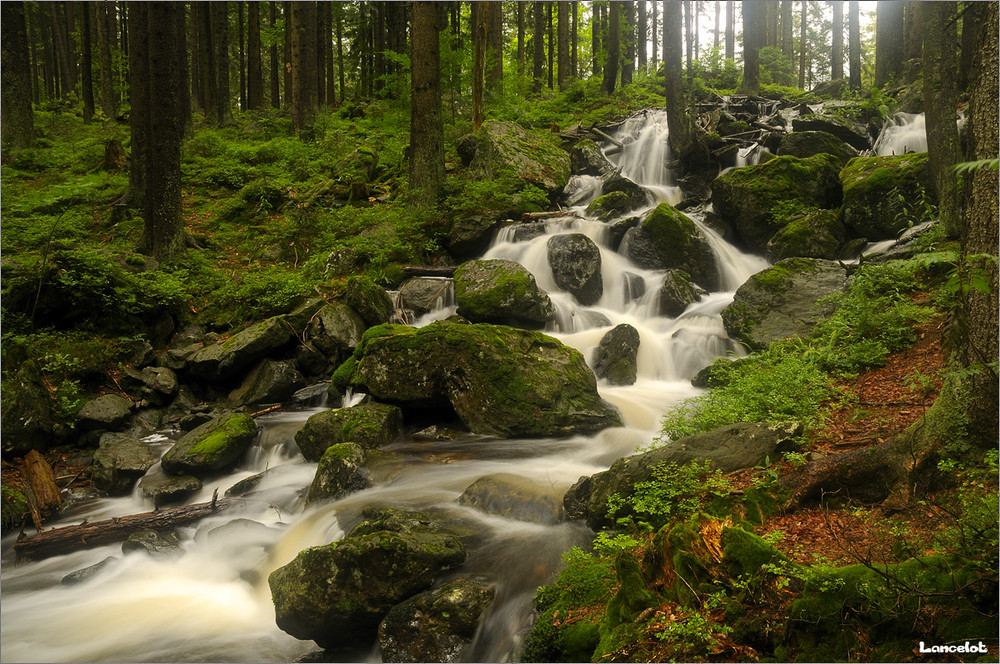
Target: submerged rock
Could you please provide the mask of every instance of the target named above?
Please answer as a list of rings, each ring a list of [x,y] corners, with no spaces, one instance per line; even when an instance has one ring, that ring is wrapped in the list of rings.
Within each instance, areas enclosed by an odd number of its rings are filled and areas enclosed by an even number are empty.
[[[508,260],[491,259],[470,261],[456,268],[454,277],[455,293],[459,314],[476,323],[496,323],[533,329],[542,327],[555,317],[555,310],[548,295],[539,288],[530,272],[518,263]]]
[[[573,294],[582,305],[593,305],[603,296],[603,283],[601,269],[601,253],[597,245],[588,237],[581,233],[555,235],[547,241],[547,257],[557,287]]]
[[[570,151],[571,169],[574,174],[584,175],[603,176],[613,173],[616,169],[605,156],[596,142],[590,139],[582,139],[575,144]]]
[[[479,478],[463,492],[459,498],[459,504],[475,507],[487,513],[518,520],[544,524],[554,524],[562,520],[563,512],[560,495],[552,492],[547,492],[541,487],[525,477],[504,473],[500,473]]]
[[[163,534],[154,530],[141,530],[130,534],[121,547],[122,552],[126,554],[141,551],[156,559],[166,559],[178,557],[185,552],[174,535]]]
[[[162,504],[185,498],[202,488],[202,481],[196,477],[189,475],[174,476],[159,472],[150,472],[142,477],[137,483],[137,489],[142,496],[153,500],[155,506],[158,507]]]
[[[367,332],[354,357],[337,370],[335,379],[379,400],[408,408],[453,410],[471,432],[506,437],[545,437],[589,433],[622,423],[618,412],[598,396],[595,377],[579,352],[544,334],[497,325],[452,323],[441,321],[416,330],[399,326],[381,326]]]

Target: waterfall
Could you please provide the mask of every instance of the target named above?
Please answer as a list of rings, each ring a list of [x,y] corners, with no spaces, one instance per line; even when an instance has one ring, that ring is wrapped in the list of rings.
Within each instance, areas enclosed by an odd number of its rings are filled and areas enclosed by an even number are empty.
[[[879,156],[901,155],[910,152],[927,152],[927,144],[925,118],[924,114],[911,114],[898,111],[894,116],[886,121],[874,147],[875,154]]]
[[[724,291],[710,294],[673,318],[658,313],[658,294],[663,272],[639,268],[609,246],[606,223],[587,217],[584,207],[600,193],[600,179],[577,177],[570,193],[575,216],[548,219],[544,235],[517,242],[513,226],[498,233],[485,256],[515,260],[525,266],[552,298],[559,315],[546,331],[579,351],[589,360],[604,334],[618,323],[628,323],[639,331],[638,378],[633,386],[612,386],[599,381],[601,395],[621,410],[626,426],[560,440],[494,440],[469,434],[450,441],[429,443],[404,439],[386,448],[387,456],[373,464],[374,487],[339,500],[305,507],[302,497],[317,467],[303,459],[294,443],[294,434],[318,408],[287,411],[260,416],[261,435],[233,473],[209,479],[191,502],[201,501],[254,474],[266,472],[253,493],[234,501],[229,510],[180,530],[183,556],[163,560],[141,555],[122,556],[119,545],[104,546],[36,562],[14,564],[10,536],[3,543],[0,661],[182,661],[247,662],[290,661],[318,648],[313,643],[295,639],[276,628],[267,580],[268,573],[289,562],[302,549],[340,539],[366,505],[378,504],[454,514],[482,529],[481,541],[470,548],[468,561],[450,576],[476,575],[496,585],[496,596],[468,656],[471,661],[510,661],[516,658],[521,637],[531,624],[532,598],[537,586],[551,582],[566,549],[588,545],[592,534],[581,522],[542,525],[498,517],[458,504],[457,497],[477,478],[500,471],[528,478],[555,495],[562,495],[578,478],[607,469],[614,460],[652,442],[665,409],[696,392],[689,380],[716,356],[741,352],[725,333],[720,316],[738,286],[767,262],[734,249],[696,213],[688,212],[716,255]],[[607,156],[621,173],[646,189],[648,207],[628,214],[642,217],[659,202],[679,203],[682,195],[672,176],[665,113],[650,110],[623,123],[615,137],[625,148]],[[605,294],[595,303],[585,307],[557,287],[547,260],[546,244],[555,234],[584,233],[600,248]],[[56,526],[148,510],[136,497],[97,500]],[[79,585],[61,585],[62,576],[113,556],[120,560]],[[444,289],[437,309],[410,324],[423,325],[449,316],[456,308],[448,289]],[[377,648],[337,653],[345,661],[378,661]],[[170,442],[162,437],[153,442],[162,454]],[[357,397],[347,396],[344,405],[356,403]]]

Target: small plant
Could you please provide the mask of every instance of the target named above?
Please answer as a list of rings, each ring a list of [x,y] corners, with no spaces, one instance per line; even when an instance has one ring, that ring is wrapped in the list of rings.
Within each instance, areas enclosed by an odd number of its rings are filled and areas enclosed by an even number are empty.
[[[718,471],[712,471],[707,461],[702,463],[692,462],[684,465],[661,463],[654,467],[650,480],[636,483],[632,495],[624,497],[617,493],[609,497],[607,503],[607,516],[622,525],[648,531],[654,530],[677,518],[681,518],[704,510],[712,500],[729,495],[732,490],[731,482]]]

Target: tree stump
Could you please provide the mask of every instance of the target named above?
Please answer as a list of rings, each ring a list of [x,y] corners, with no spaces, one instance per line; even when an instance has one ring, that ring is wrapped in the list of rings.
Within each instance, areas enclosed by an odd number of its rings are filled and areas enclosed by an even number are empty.
[[[127,168],[129,161],[129,155],[125,150],[121,141],[117,139],[109,139],[105,141],[105,150],[101,170],[109,172],[121,172]]]

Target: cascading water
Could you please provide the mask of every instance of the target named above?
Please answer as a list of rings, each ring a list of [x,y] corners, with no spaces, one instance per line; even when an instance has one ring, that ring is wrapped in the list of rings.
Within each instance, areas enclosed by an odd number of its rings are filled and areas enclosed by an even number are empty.
[[[876,155],[881,156],[901,155],[906,153],[927,151],[927,140],[924,114],[913,114],[898,112],[891,119],[887,120],[873,149]]]
[[[696,393],[689,379],[715,356],[739,351],[724,333],[719,313],[742,282],[767,265],[762,259],[737,252],[695,214],[693,219],[716,253],[724,292],[710,294],[675,318],[659,316],[656,302],[662,273],[637,267],[607,246],[607,224],[586,217],[584,206],[599,194],[599,179],[574,178],[576,219],[555,218],[545,222],[545,235],[515,243],[513,230],[500,233],[486,256],[515,259],[530,270],[558,307],[558,319],[547,332],[590,356],[604,334],[614,325],[627,322],[639,330],[638,379],[633,386],[598,385],[602,395],[621,410],[626,426],[591,435],[555,440],[496,440],[469,434],[448,442],[401,441],[386,448],[391,454],[372,468],[376,486],[340,500],[304,508],[302,497],[317,467],[300,456],[292,437],[316,408],[262,416],[262,434],[235,473],[210,480],[192,502],[204,501],[252,474],[268,470],[255,490],[224,512],[179,531],[184,554],[171,560],[123,554],[115,544],[34,562],[16,564],[11,555],[11,536],[3,542],[1,661],[289,661],[317,648],[312,642],[299,641],[276,628],[267,581],[268,573],[290,561],[302,549],[339,539],[365,506],[377,504],[448,513],[477,525],[484,534],[455,576],[478,576],[496,585],[496,596],[468,656],[471,661],[504,661],[516,656],[520,636],[530,624],[532,596],[537,586],[550,582],[565,549],[588,543],[592,533],[579,522],[542,525],[492,516],[457,502],[458,496],[479,477],[502,472],[529,478],[554,496],[561,496],[580,476],[594,474],[655,437],[661,414],[672,404]],[[616,138],[626,146],[614,158],[622,174],[646,188],[649,205],[680,201],[680,192],[671,179],[664,113],[649,112],[625,122]],[[587,308],[556,287],[544,251],[548,239],[559,233],[584,233],[600,247],[605,295]],[[60,525],[145,511],[152,508],[137,497],[99,500]],[[119,560],[78,585],[61,585],[62,576],[113,556]],[[375,644],[370,649],[339,653],[347,661],[379,661]],[[443,297],[441,309],[415,322],[422,325],[455,311],[452,303]]]

